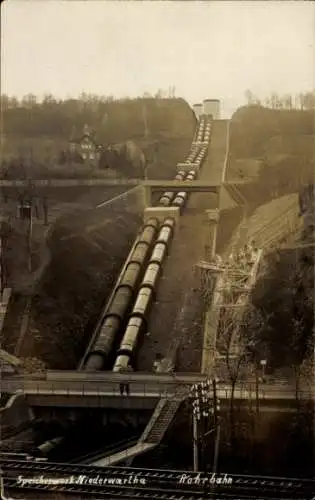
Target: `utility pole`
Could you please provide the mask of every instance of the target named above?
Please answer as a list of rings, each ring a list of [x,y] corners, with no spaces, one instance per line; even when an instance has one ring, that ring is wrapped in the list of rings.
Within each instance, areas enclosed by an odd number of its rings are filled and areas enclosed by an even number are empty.
[[[220,402],[217,398],[217,394],[216,379],[214,379],[213,382],[213,405],[214,419],[214,423],[216,431],[215,444],[214,452],[213,473],[216,473],[218,464],[219,451],[220,441],[220,430],[221,432],[220,422],[219,418],[218,413],[220,406],[219,407]]]
[[[198,471],[199,467],[199,457],[198,438],[198,424],[197,417],[194,411],[194,409],[192,414],[193,416],[193,467],[195,472]]]
[[[256,359],[255,377],[255,382],[256,404],[256,413],[258,416],[259,412],[259,378],[258,367],[258,363]]]
[[[213,472],[217,470],[219,452],[220,436],[220,428],[218,412],[220,409],[219,402],[217,395],[216,380],[208,380],[192,387],[193,405],[193,445],[194,471],[198,471],[200,455],[199,443],[202,442],[202,451],[204,451],[205,439],[211,433],[216,432],[214,455]],[[206,464],[202,463],[202,469],[206,469]],[[202,459],[204,463],[204,453],[202,453]],[[213,420],[209,417],[213,416]],[[211,428],[209,430],[209,423]]]
[[[193,468],[195,472],[199,470],[199,440],[198,423],[200,420],[200,416],[199,391],[199,386],[196,384],[192,387],[191,394],[193,398],[192,409],[192,414],[193,436]]]
[[[26,235],[27,241],[28,264],[28,270],[31,274],[32,270],[32,239],[33,219],[33,201],[31,197],[29,203],[29,205],[25,207],[29,209],[26,211],[26,215],[28,219],[27,224],[27,237]]]
[[[218,414],[220,407],[220,402],[217,396],[217,380],[213,378],[212,383],[212,402],[210,398],[210,411],[213,416],[214,427],[206,434],[210,433],[215,432],[214,449],[214,457],[213,461],[212,474],[216,474],[218,466],[218,462],[220,442],[220,433],[221,429],[220,424],[220,418]],[[215,498],[216,485],[214,484],[210,486],[210,491],[208,494],[208,485],[205,486],[205,495],[211,498]]]

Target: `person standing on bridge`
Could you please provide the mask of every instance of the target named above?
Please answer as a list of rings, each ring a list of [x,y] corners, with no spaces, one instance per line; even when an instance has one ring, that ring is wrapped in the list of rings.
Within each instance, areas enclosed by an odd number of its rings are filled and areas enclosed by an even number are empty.
[[[127,397],[128,396],[130,395],[130,386],[129,381],[125,382],[122,382],[118,385],[120,385],[120,393],[122,397],[126,392]],[[125,374],[129,373],[129,374],[133,372],[132,368],[129,364],[126,368],[121,368],[119,371],[119,373],[125,373]]]

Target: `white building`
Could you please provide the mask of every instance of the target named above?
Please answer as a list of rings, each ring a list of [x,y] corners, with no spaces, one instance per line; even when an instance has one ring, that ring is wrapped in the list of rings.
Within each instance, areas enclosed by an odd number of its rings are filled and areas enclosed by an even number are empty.
[[[203,113],[203,104],[199,103],[200,104],[195,104],[193,105],[193,109],[197,119],[201,118],[200,117]]]
[[[205,99],[203,102],[203,113],[206,115],[212,115],[214,120],[216,120],[220,119],[220,100],[216,99]]]

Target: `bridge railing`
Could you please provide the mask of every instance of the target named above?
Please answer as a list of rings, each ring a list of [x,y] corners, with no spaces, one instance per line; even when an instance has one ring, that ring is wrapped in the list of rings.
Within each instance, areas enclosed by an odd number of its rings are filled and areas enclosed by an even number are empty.
[[[120,383],[104,383],[92,381],[80,382],[73,383],[73,382],[56,381],[52,382],[36,381],[28,381],[9,379],[2,379],[0,383],[1,392],[8,393],[21,393],[27,396],[36,396],[43,397],[47,396],[84,397],[115,397],[120,396]],[[148,384],[138,382],[130,383],[130,397],[141,397],[183,399],[184,393],[188,398],[192,384],[180,384],[181,391],[178,390],[179,384],[152,383]],[[295,394],[295,390],[293,386],[289,385],[271,384],[259,384],[259,397],[265,399],[293,399]],[[238,384],[235,389],[235,398],[244,398],[244,394],[249,390],[253,391],[255,384]],[[218,398],[229,399],[231,395],[231,386],[227,384],[218,383]],[[309,397],[313,398],[314,388],[300,388],[300,392],[301,397]]]
[[[74,395],[87,396],[120,396],[120,383],[115,384],[80,382],[75,384],[59,382],[56,381],[52,383],[38,381],[36,382],[13,381],[5,380],[0,383],[1,392],[16,393],[20,393],[37,396],[53,395],[76,396]],[[148,396],[164,397],[176,395],[176,386],[172,385],[166,388],[165,385],[159,384],[150,385],[138,383],[130,384],[130,396]]]
[[[123,381],[136,382],[140,382],[149,384],[155,382],[176,384],[187,383],[196,383],[206,379],[206,375],[201,373],[180,373],[182,372],[162,373],[157,374],[152,372],[145,373],[145,372],[118,373],[110,371],[102,371],[98,372],[71,370],[47,370],[45,371],[27,374],[22,374],[14,376],[14,380],[38,381],[36,380],[51,381],[73,382],[80,381],[105,382],[110,383]],[[9,377],[8,378],[13,379],[13,377]]]
[[[23,393],[27,395],[34,395],[43,396],[47,395],[74,396],[78,395],[83,396],[98,396],[103,397],[120,396],[120,384],[129,384],[130,396],[167,397],[175,398],[179,387],[189,392],[192,383],[171,381],[167,382],[163,381],[145,382],[128,380],[128,378],[123,378],[116,381],[102,381],[88,380],[84,381],[76,380],[56,380],[52,381],[46,380],[32,380],[12,378],[5,378],[0,381],[0,387],[2,392],[15,393]]]

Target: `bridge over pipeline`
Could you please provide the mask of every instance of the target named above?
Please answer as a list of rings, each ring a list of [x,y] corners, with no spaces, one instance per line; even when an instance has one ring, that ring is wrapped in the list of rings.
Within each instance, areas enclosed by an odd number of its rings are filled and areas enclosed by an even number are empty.
[[[207,380],[208,376],[201,374],[160,374],[136,373],[128,375],[109,372],[86,373],[75,371],[48,371],[40,375],[12,376],[2,377],[0,384],[1,391],[5,393],[23,393],[30,406],[74,407],[81,408],[87,407],[127,409],[154,409],[161,398],[171,399],[180,401],[188,397],[192,386]],[[258,396],[260,400],[260,405],[270,409],[279,407],[288,409],[294,406],[296,400],[294,389],[291,385],[281,383],[264,385],[260,384],[259,390],[253,385],[249,383],[245,386],[237,385],[234,394],[234,400],[254,400]],[[231,398],[231,385],[219,381],[217,395],[223,404]],[[120,396],[120,385],[122,383],[128,382],[130,387],[130,397]],[[301,390],[300,396],[305,399],[314,399],[312,388]]]
[[[168,191],[177,192],[181,191],[190,192],[201,192],[219,194],[222,187],[225,187],[231,198],[235,200],[237,204],[243,204],[244,200],[241,196],[238,187],[249,183],[243,181],[223,182],[211,182],[203,180],[195,180],[187,182],[176,180],[160,180],[126,179],[117,179],[95,178],[93,179],[18,179],[14,180],[0,179],[0,187],[2,190],[9,189],[17,189],[21,188],[38,191],[54,188],[97,187],[121,187],[129,189],[139,186],[143,187],[147,205],[150,205],[152,192],[155,191]]]
[[[136,443],[111,455],[91,460],[92,465],[107,467],[122,462],[130,463],[134,457],[152,450],[160,443],[183,401],[191,396],[191,386],[209,379],[206,374],[181,374],[177,373],[167,374],[134,373],[129,375],[110,372],[59,372],[49,371],[40,375],[22,377],[14,376],[2,377],[0,388],[2,392],[23,394],[30,407],[94,408],[113,409],[127,411],[152,410],[152,415],[142,434]],[[279,384],[258,387],[253,384],[249,384],[245,387],[237,385],[234,391],[234,401],[253,407],[259,400],[259,407],[263,412],[281,411],[288,412],[297,411],[297,404],[294,388],[287,384]],[[228,408],[231,395],[231,387],[219,381],[217,385],[217,398],[220,402],[220,413]],[[120,396],[119,384],[122,382],[130,384],[130,396]],[[314,400],[314,393],[310,390],[300,391],[299,398],[307,401]]]

